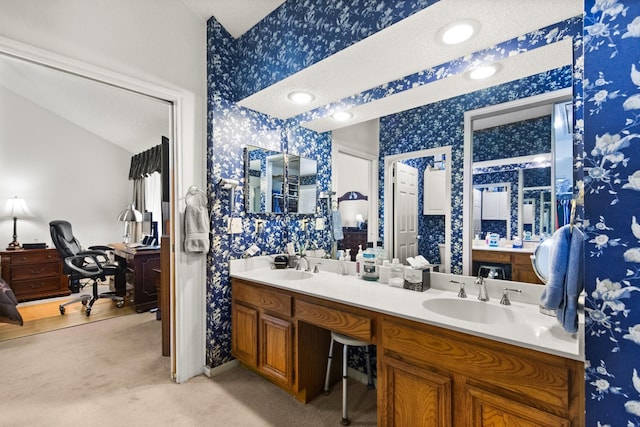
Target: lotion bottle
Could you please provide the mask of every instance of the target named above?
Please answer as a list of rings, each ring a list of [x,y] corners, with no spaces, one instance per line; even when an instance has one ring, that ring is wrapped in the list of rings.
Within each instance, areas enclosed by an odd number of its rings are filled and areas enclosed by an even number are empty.
[[[358,245],[358,252],[355,259],[356,265],[356,277],[358,278],[362,278],[363,258],[363,256],[362,245]]]

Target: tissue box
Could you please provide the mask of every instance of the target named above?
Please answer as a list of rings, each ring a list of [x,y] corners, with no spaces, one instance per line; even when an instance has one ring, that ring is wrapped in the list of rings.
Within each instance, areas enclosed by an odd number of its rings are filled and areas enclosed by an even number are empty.
[[[439,265],[430,265],[418,268],[410,267],[405,267],[404,274],[404,289],[407,289],[420,292],[425,291],[430,288],[430,271],[439,271]]]

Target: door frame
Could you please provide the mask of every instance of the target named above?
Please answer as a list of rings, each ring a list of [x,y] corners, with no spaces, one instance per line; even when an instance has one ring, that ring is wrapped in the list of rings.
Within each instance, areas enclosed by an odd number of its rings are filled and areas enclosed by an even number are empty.
[[[378,159],[375,155],[363,152],[338,142],[332,142],[332,191],[336,191],[336,198],[342,195],[337,193],[338,189],[339,174],[337,164],[337,158],[339,154],[343,154],[362,159],[369,162],[369,170],[370,178],[369,182],[368,211],[367,241],[379,241],[379,221],[378,202],[379,198],[378,175]]]
[[[181,164],[187,159],[194,157],[197,146],[194,136],[196,132],[196,112],[199,108],[194,94],[185,90],[163,86],[86,63],[43,49],[0,36],[0,55],[5,55],[108,85],[162,100],[172,104],[171,125],[170,178],[170,204],[171,208],[170,229],[170,269],[171,353],[171,368],[170,377],[179,383],[205,371],[205,299],[204,290],[206,259],[189,260],[174,251],[182,231],[182,225],[179,220],[181,204],[176,196],[178,187],[186,190],[192,184],[203,186],[205,181],[206,163],[189,168],[182,168]],[[201,283],[198,290],[194,285],[192,291],[176,291],[176,281],[178,276],[181,281]]]
[[[441,147],[433,148],[392,155],[384,156],[384,173],[383,182],[384,194],[383,219],[392,218],[393,212],[393,192],[392,167],[394,162],[416,158],[445,154],[447,160],[446,173],[446,189],[451,198],[451,180],[452,146],[443,146]],[[451,229],[452,225],[451,210],[451,201],[447,206],[445,217],[445,253],[444,272],[450,272],[451,254]],[[384,247],[387,248],[388,256],[392,257],[393,253],[391,234],[393,231],[390,221],[383,220],[384,243]],[[418,211],[418,215],[423,214]],[[418,197],[422,197],[419,193]]]

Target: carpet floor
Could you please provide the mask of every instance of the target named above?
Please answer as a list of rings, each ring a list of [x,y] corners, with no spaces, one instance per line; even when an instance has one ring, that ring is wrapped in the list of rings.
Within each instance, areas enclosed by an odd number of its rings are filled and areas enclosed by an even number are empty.
[[[0,426],[82,426],[86,427],[137,426],[339,426],[341,415],[341,389],[338,383],[329,396],[320,396],[306,406],[257,375],[241,367],[235,367],[212,378],[198,376],[183,384],[176,384],[169,378],[170,358],[161,356],[161,326],[152,313],[141,313],[6,341],[0,343]],[[367,390],[364,384],[353,381],[349,384],[351,426],[376,426],[376,392]]]

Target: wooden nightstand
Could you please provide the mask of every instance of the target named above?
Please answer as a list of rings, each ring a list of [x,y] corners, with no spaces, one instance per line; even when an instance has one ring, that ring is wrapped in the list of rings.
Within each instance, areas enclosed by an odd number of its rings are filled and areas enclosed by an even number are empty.
[[[12,251],[0,251],[0,258],[2,277],[10,286],[19,302],[37,299],[69,295],[71,293],[68,286],[68,277],[62,273],[62,263],[56,249],[25,249]]]

